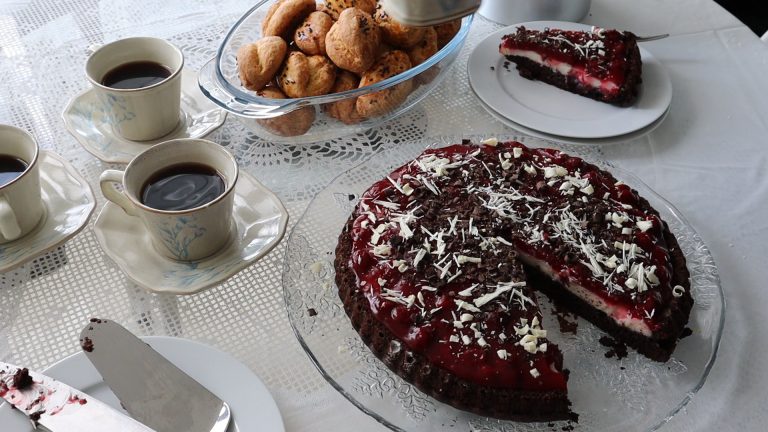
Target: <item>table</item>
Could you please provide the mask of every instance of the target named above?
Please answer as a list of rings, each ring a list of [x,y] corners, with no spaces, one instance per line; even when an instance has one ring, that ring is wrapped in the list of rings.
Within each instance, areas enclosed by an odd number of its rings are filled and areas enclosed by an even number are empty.
[[[663,430],[758,430],[768,418],[762,405],[768,378],[761,365],[768,352],[768,333],[763,322],[768,297],[763,274],[768,248],[768,155],[765,138],[768,134],[768,46],[712,0],[649,1],[595,0],[585,23],[630,29],[641,36],[669,32],[672,37],[646,45],[670,72],[675,91],[668,119],[654,133],[635,141],[593,149],[602,157],[631,170],[683,212],[708,244],[719,267],[727,301],[726,326],[718,360],[706,384],[683,413],[672,419]],[[151,294],[131,284],[101,251],[92,230],[93,218],[87,228],[64,246],[12,272],[0,275],[0,359],[40,369],[79,349],[76,335],[89,316],[111,317],[138,334],[180,336],[208,343],[234,355],[259,375],[275,396],[289,431],[316,430],[383,430],[382,426],[360,412],[324,382],[296,342],[285,314],[280,283],[285,242],[262,260],[220,286],[190,298]],[[31,130],[43,147],[64,156],[96,187],[99,172],[112,167],[87,154],[65,130],[60,117],[67,100],[88,86],[82,68],[90,45],[134,35],[165,37],[182,47],[190,67],[198,68],[211,56],[231,23],[251,4],[240,1],[169,0],[161,3],[149,0],[18,0],[0,2],[0,122]],[[446,82],[409,114],[376,130],[338,140],[301,146],[276,145],[260,139],[232,118],[209,138],[231,149],[243,168],[279,194],[295,223],[313,196],[337,174],[350,168],[380,149],[396,146],[399,141],[428,136],[512,132],[489,116],[472,96],[466,80],[466,59],[472,47],[495,26],[478,18],[468,42]],[[97,213],[105,202],[97,191]]]

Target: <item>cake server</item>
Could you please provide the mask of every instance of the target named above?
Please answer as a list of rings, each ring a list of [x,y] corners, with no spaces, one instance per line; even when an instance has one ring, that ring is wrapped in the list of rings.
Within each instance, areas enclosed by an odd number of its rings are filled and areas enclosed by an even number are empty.
[[[97,399],[45,375],[31,371],[17,375],[21,368],[0,361],[0,397],[30,419],[37,429],[38,424],[53,432],[97,432],[110,431],[133,432],[154,432],[150,428],[108,406]],[[23,383],[16,383],[17,379],[21,379]]]
[[[141,340],[117,323],[102,319],[93,319],[81,332],[81,346],[85,353],[130,415],[159,432],[225,432],[232,416],[228,405]]]

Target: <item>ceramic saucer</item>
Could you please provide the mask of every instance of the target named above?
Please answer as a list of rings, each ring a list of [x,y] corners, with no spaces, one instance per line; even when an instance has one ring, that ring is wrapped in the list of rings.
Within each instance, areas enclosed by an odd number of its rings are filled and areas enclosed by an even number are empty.
[[[160,254],[155,250],[149,235],[140,219],[127,214],[117,205],[108,201],[96,220],[94,229],[98,240],[104,251],[134,283],[152,292],[182,295],[193,294],[221,283],[268,253],[283,237],[288,218],[288,214],[279,199],[253,177],[241,171],[235,191],[233,218],[236,232],[232,240],[223,250],[208,258],[193,262],[175,261]]]
[[[66,161],[52,152],[40,151],[40,176],[41,194],[44,204],[44,215],[33,231],[21,238],[8,243],[0,244],[0,272],[9,271],[36,257],[57,247],[79,232],[89,219],[95,207],[95,198],[87,181]]]
[[[180,123],[174,130],[165,136],[155,140],[141,142],[128,140],[116,134],[106,120],[104,113],[93,89],[89,89],[70,100],[62,114],[64,122],[68,130],[87,151],[103,161],[113,163],[129,163],[134,157],[154,144],[176,138],[201,138],[209,134],[222,125],[226,118],[226,111],[219,108],[204,96],[197,85],[197,73],[185,68],[182,72],[182,89]]]

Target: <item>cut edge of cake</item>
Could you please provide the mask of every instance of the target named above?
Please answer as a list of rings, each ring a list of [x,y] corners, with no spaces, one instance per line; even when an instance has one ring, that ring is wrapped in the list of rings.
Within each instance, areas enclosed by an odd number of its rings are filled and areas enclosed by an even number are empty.
[[[336,283],[345,312],[364,343],[390,370],[428,395],[455,408],[483,416],[525,422],[568,420],[575,418],[566,390],[535,391],[486,387],[461,378],[447,370],[431,363],[425,356],[410,349],[403,343],[381,322],[370,311],[369,300],[357,289],[356,276],[348,265],[351,251],[351,241],[341,241],[352,227],[352,221],[348,221],[341,233],[335,252]],[[556,353],[556,363],[554,367],[563,373],[567,379],[569,371],[563,368],[563,358],[556,344],[549,343],[548,351]]]

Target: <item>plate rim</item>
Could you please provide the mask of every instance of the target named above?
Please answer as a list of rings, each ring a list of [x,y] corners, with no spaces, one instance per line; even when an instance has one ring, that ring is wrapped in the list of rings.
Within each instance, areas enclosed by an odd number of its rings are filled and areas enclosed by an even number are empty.
[[[652,64],[662,79],[659,83],[670,90],[663,93],[664,107],[659,106],[659,113],[652,119],[644,124],[640,123],[632,128],[616,133],[597,133],[593,132],[573,133],[566,135],[549,130],[544,130],[511,118],[509,120],[520,125],[549,135],[560,136],[565,138],[588,139],[604,139],[618,137],[635,132],[651,125],[664,115],[670,109],[674,92],[670,75],[661,61],[648,50],[643,47],[639,48],[645,64]],[[587,24],[562,21],[546,21],[542,20],[517,23],[497,29],[487,35],[472,48],[467,64],[468,85],[478,99],[490,107],[491,105],[482,98],[473,81],[480,79],[476,76],[482,66],[478,57],[486,53],[481,49],[483,44],[489,44],[494,38],[498,39],[502,34],[512,32],[519,26],[526,26],[535,28],[542,27],[556,27],[568,29],[581,29],[585,30],[591,27]],[[597,104],[606,104],[603,102],[583,99],[587,102],[593,102]],[[522,111],[532,111],[523,105],[520,105]],[[630,109],[633,107],[620,108],[615,109]],[[589,124],[596,122],[598,120],[591,120]],[[501,115],[500,111],[493,109]]]
[[[667,108],[661,116],[646,127],[625,134],[602,138],[575,138],[559,135],[551,134],[526,127],[503,116],[488,106],[478,96],[478,101],[488,114],[503,125],[515,130],[515,131],[537,139],[555,143],[582,146],[607,146],[625,143],[645,137],[657,129],[667,118],[671,110],[671,106]],[[471,88],[476,97],[478,95]]]
[[[706,363],[697,382],[670,411],[646,431],[651,432],[657,431],[683,410],[706,383],[718,357],[724,331],[727,306],[725,293],[716,262],[709,247],[695,228],[679,209],[653,189],[638,176],[628,169],[613,165],[610,161],[587,156],[577,155],[603,169],[607,166],[630,178],[633,184],[629,186],[639,185],[668,207],[669,211],[691,231],[692,236],[702,243],[715,268],[713,276],[719,299],[720,314],[712,343],[712,353]],[[291,307],[289,300],[291,296],[285,282],[285,276],[288,271],[289,264],[284,256],[281,280],[284,302],[292,330],[304,352],[323,378],[346,399],[361,411],[389,429],[398,432],[405,432],[405,429],[400,428],[367,407],[346,390],[332,377],[307,344],[290,311]],[[313,205],[320,199],[320,195],[348,173],[365,166],[373,159],[385,153],[395,154],[399,147],[389,147],[378,150],[361,162],[336,176],[314,196],[289,233],[286,248],[286,256],[299,226],[304,221]],[[500,141],[516,140],[513,134],[468,134],[452,136],[442,135],[427,136],[418,141],[430,143],[423,148],[439,148],[467,139],[478,142],[488,138],[496,138]],[[435,399],[424,393],[431,401]],[[402,379],[388,368],[389,372]],[[408,381],[402,380],[410,385],[415,386]],[[334,279],[332,288],[336,288]]]

